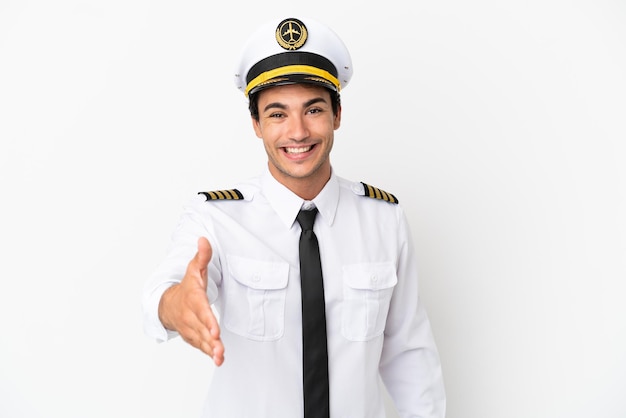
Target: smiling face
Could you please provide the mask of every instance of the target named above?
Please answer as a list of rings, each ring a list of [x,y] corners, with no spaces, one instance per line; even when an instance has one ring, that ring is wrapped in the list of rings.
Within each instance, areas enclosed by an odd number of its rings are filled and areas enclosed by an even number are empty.
[[[293,84],[269,88],[260,92],[258,98],[259,120],[251,119],[257,136],[262,139],[267,154],[270,173],[282,184],[304,199],[310,200],[318,194],[329,179],[331,174],[330,155],[334,139],[334,131],[340,127],[341,108],[334,115],[329,91],[325,88],[303,84]]]

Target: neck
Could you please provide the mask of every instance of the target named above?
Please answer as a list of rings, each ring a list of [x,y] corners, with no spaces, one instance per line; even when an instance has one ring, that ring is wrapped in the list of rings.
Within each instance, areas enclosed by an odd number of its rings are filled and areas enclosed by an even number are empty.
[[[316,173],[306,177],[294,177],[286,175],[278,170],[271,164],[269,164],[270,173],[276,180],[302,199],[307,200],[313,200],[321,191],[330,179],[331,175],[331,169],[330,165],[319,169]]]

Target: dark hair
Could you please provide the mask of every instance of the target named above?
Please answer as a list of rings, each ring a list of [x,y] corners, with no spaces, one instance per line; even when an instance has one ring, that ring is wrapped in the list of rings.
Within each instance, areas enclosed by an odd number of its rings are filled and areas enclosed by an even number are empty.
[[[250,95],[249,96],[249,107],[250,114],[254,119],[258,121],[259,117],[258,101],[259,91]],[[333,114],[337,114],[341,105],[340,94],[334,90],[328,89],[330,95]]]

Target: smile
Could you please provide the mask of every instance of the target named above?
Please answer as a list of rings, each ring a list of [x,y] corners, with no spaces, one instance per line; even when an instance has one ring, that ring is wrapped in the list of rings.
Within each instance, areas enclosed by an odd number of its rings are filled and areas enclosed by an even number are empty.
[[[314,147],[312,146],[309,146],[305,147],[286,147],[284,148],[286,153],[291,154],[298,154],[305,153],[309,151]]]

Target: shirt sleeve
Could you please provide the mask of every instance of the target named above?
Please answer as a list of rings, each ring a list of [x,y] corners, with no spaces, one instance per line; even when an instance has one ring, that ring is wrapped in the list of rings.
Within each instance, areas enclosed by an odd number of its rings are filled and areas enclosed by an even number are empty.
[[[198,213],[197,206],[201,199],[194,199],[186,206],[175,230],[172,234],[168,250],[165,258],[153,272],[144,285],[142,301],[143,321],[144,332],[148,337],[153,338],[158,342],[163,342],[178,336],[177,332],[165,329],[158,316],[158,307],[163,293],[171,286],[182,281],[188,264],[196,254],[198,238],[204,236],[208,238],[213,248],[213,255],[209,267],[209,276],[207,293],[210,301],[214,302],[217,298],[217,286],[216,282],[220,276],[214,260],[218,258],[216,254],[216,246],[206,222]]]
[[[397,267],[398,283],[394,291],[387,320],[383,350],[379,369],[383,381],[401,418],[445,418],[446,401],[441,364],[431,327],[424,305],[419,300],[417,273],[417,262],[407,221],[403,211],[398,207],[400,251]]]

